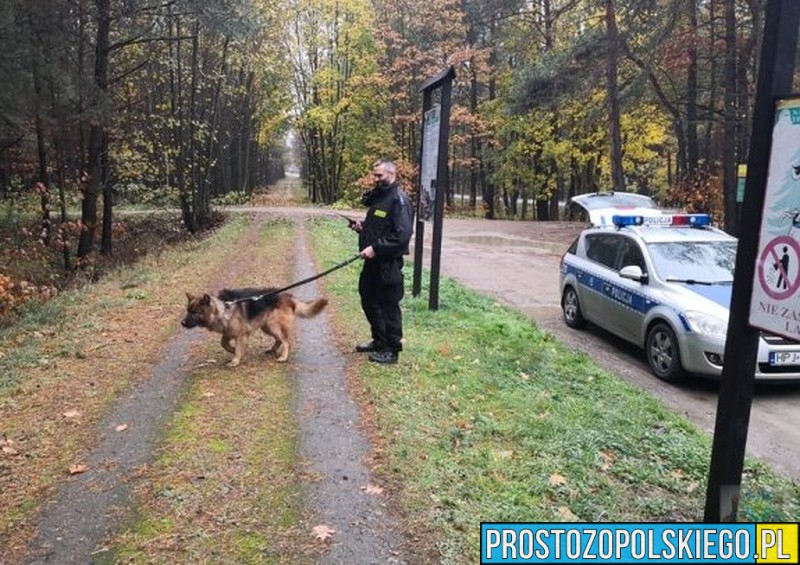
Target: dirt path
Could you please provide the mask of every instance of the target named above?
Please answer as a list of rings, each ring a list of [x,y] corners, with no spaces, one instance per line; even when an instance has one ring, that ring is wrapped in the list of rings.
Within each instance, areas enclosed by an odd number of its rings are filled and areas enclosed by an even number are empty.
[[[336,531],[328,550],[319,562],[335,564],[405,563],[402,539],[372,478],[366,465],[371,447],[362,426],[359,407],[348,391],[346,375],[346,358],[335,346],[327,313],[323,313],[315,318],[296,325],[296,344],[292,367],[298,387],[296,411],[301,441],[301,456],[306,463],[309,480],[306,496],[314,524],[306,525],[309,532],[314,525],[325,525]],[[120,400],[99,426],[97,446],[86,460],[93,473],[79,474],[66,480],[54,499],[45,506],[38,523],[38,533],[22,562],[28,564],[53,564],[63,565],[102,562],[110,548],[104,546],[104,542],[128,516],[134,505],[128,482],[138,469],[151,461],[164,423],[177,407],[186,385],[189,356],[193,345],[216,337],[206,332],[181,332],[166,347],[163,360],[153,368],[150,376],[142,385]],[[317,272],[311,259],[302,219],[295,218],[298,234],[295,251],[295,280],[306,278]],[[231,262],[219,270],[227,280],[235,280],[246,264]],[[294,294],[303,300],[320,296],[315,282],[294,290]],[[268,215],[261,215],[242,240],[244,249],[254,241],[261,223]],[[116,433],[114,429],[119,422],[130,423],[125,434]],[[213,287],[220,288],[226,284],[220,279]]]
[[[164,359],[154,367],[150,378],[127,396],[121,399],[111,414],[107,416],[99,427],[100,438],[98,446],[87,458],[87,464],[94,472],[69,477],[57,497],[46,506],[38,524],[39,534],[31,546],[26,564],[50,563],[60,565],[92,563],[95,557],[104,553],[103,540],[113,533],[115,526],[132,504],[131,494],[127,486],[128,478],[140,467],[149,461],[164,419],[175,409],[186,382],[184,371],[191,345],[206,337],[198,333],[184,333],[179,335],[168,345]],[[131,422],[129,432],[121,435],[113,429],[121,422]]]
[[[296,354],[293,363],[299,389],[297,410],[301,437],[301,454],[307,463],[309,476],[318,477],[308,488],[309,506],[314,509],[320,522],[336,530],[331,548],[321,561],[333,564],[385,564],[406,562],[401,553],[403,542],[380,494],[371,494],[376,486],[365,464],[372,448],[363,430],[360,408],[348,390],[346,375],[346,360],[332,339],[329,317],[324,311],[321,315],[302,324],[303,331],[298,334]],[[318,272],[311,263],[304,230],[300,230],[296,245],[297,266],[294,280],[302,280]],[[308,300],[319,297],[318,285],[315,281],[293,291],[298,298]]]
[[[54,499],[45,505],[37,526],[38,534],[31,544],[24,562],[30,564],[51,563],[59,565],[91,563],[100,558],[107,550],[102,541],[112,534],[133,504],[132,495],[127,485],[129,478],[135,474],[137,469],[150,462],[163,424],[176,407],[185,388],[187,363],[192,346],[207,338],[209,334],[198,332],[184,332],[178,334],[167,344],[162,361],[153,367],[150,377],[120,400],[98,427],[98,445],[86,458],[87,464],[94,472],[71,476],[64,483]],[[256,239],[261,222],[254,222],[243,239],[243,246],[251,245]],[[235,278],[245,265],[231,261],[222,271],[226,277]],[[129,429],[123,434],[115,432],[115,427],[122,422],[128,423]],[[223,281],[216,281],[215,287],[223,287]]]

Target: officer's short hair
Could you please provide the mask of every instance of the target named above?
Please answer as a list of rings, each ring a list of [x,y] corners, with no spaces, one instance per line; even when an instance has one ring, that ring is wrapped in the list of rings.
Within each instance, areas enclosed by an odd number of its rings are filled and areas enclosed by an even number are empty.
[[[397,171],[395,163],[391,160],[387,159],[378,159],[373,165],[373,167],[382,166],[388,171],[395,175]]]

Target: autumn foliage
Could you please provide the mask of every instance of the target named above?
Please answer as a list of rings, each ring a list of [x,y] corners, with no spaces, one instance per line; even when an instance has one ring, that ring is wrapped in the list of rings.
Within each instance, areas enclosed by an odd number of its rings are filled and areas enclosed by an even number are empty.
[[[724,221],[723,188],[721,178],[712,174],[708,169],[703,168],[684,176],[669,189],[669,200],[678,204],[689,213],[706,213],[711,215],[715,223],[720,224]]]

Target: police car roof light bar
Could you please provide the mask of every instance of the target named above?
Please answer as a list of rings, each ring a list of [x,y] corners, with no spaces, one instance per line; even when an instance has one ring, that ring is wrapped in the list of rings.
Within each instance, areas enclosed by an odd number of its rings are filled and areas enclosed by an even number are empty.
[[[640,226],[645,225],[652,226],[673,227],[671,226],[705,227],[711,225],[711,216],[708,214],[664,214],[660,215],[649,216],[633,215],[616,215],[612,216],[612,222],[614,226],[618,228],[628,226]]]
[[[709,226],[711,223],[711,218],[709,214],[682,214],[678,215],[673,215],[672,225],[688,225],[694,227],[700,227]]]
[[[634,226],[642,225],[644,222],[644,217],[639,215],[612,215],[612,224],[617,227]]]

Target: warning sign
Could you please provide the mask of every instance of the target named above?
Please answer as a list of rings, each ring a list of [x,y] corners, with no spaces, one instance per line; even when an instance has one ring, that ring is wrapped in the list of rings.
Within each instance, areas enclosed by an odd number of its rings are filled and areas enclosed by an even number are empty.
[[[762,218],[749,321],[751,325],[793,339],[800,341],[800,98],[783,99],[777,102]]]

